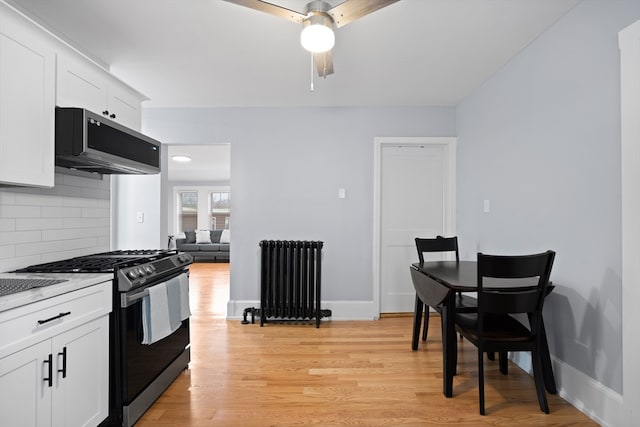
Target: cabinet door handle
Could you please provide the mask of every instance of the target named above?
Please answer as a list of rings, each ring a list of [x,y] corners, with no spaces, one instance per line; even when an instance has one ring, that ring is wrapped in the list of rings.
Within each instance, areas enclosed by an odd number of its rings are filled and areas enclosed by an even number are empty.
[[[58,369],[57,372],[62,373],[62,377],[66,379],[67,367],[67,350],[66,346],[64,346],[62,352],[58,352],[58,356],[62,356],[62,369]]]
[[[109,111],[107,110],[105,110],[101,113],[106,116],[110,115],[109,114]]]
[[[48,382],[48,387],[52,387],[53,381],[53,365],[52,354],[49,354],[47,360],[43,360],[43,364],[48,364],[48,377],[44,377],[42,381]]]
[[[117,118],[116,117],[116,114],[112,113],[109,117],[113,119]]]
[[[37,321],[39,325],[50,322],[57,319],[64,317],[71,314],[70,310],[69,312],[62,312],[57,315],[47,319]]]

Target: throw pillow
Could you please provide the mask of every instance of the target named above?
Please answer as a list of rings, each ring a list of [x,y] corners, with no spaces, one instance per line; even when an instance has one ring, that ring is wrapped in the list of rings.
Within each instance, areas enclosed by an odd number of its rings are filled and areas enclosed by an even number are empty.
[[[202,243],[207,244],[211,244],[211,240],[209,231],[207,230],[198,230],[195,232],[196,238],[196,243],[198,244]]]
[[[191,230],[192,231],[186,231],[184,232],[186,237],[186,243],[196,243],[196,235],[195,231]]]
[[[223,230],[221,235],[220,238],[220,243],[230,243],[230,230],[226,229],[224,230]]]
[[[214,243],[220,243],[220,238],[223,230],[211,230],[210,235],[211,233],[211,242]]]

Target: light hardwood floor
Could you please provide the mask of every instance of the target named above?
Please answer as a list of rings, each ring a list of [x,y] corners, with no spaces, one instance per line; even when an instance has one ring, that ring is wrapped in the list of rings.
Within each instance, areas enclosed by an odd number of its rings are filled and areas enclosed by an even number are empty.
[[[486,362],[486,417],[478,414],[477,364],[475,347],[466,342],[459,346],[458,374],[454,381],[454,398],[445,398],[442,393],[442,360],[439,317],[432,317],[427,344],[421,342],[419,351],[411,351],[412,318],[408,316],[385,317],[378,321],[332,321],[324,318],[319,329],[311,324],[292,324],[242,325],[239,320],[225,320],[229,289],[229,264],[199,263],[191,267],[191,364],[138,422],[136,426],[337,426],[418,426],[429,425],[500,426],[528,425],[543,426],[588,426],[597,424],[556,395],[548,395],[551,413],[547,416],[539,410],[532,378],[512,363],[508,376],[499,374],[497,362]]]

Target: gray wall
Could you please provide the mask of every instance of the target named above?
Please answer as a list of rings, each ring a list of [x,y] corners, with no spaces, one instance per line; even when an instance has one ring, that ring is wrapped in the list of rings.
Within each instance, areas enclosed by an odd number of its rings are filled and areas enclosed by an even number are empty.
[[[556,250],[557,256],[552,278],[556,288],[548,300],[545,312],[552,353],[561,360],[619,393],[622,389],[621,246],[619,51],[617,45],[617,32],[640,18],[640,4],[637,0],[601,1],[588,0],[580,4],[457,107],[458,161],[458,230],[463,258],[473,258],[477,251],[496,253]],[[491,211],[483,214],[482,203],[484,199],[490,200]]]
[[[232,237],[231,264],[231,300],[259,300],[259,273],[258,242],[263,239],[294,239],[321,240],[325,242],[323,265],[323,300],[335,301],[358,300],[372,301],[373,141],[375,136],[451,136],[455,134],[454,108],[222,108],[200,109],[144,109],[143,114],[144,131],[166,143],[193,144],[231,142]],[[347,199],[338,199],[338,188],[346,188]]]

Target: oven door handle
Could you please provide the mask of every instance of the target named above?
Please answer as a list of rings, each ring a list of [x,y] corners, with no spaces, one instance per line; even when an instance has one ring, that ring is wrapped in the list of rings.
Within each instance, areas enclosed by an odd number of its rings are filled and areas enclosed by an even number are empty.
[[[142,289],[138,289],[128,293],[120,293],[120,308],[126,308],[134,304],[145,297],[145,296],[149,295],[148,288],[157,285],[157,284],[170,279],[174,277],[177,277],[183,274],[189,275],[187,271],[167,277],[163,278],[162,280],[155,283],[149,285]]]
[[[125,294],[121,294],[121,308],[126,308],[134,304],[149,294],[148,289],[143,289],[145,290],[132,293]]]

